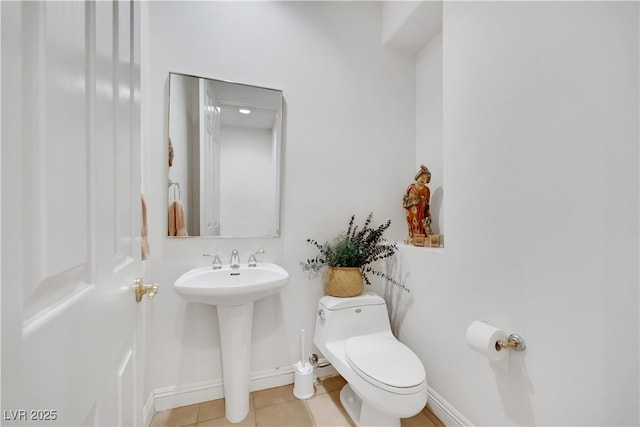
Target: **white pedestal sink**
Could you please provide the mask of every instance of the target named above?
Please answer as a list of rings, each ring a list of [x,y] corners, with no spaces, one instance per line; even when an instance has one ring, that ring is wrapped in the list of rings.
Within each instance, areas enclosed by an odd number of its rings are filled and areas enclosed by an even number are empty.
[[[288,281],[289,273],[281,267],[270,263],[259,263],[254,268],[243,265],[239,268],[232,268],[228,266],[215,270],[210,267],[196,268],[185,273],[177,279],[174,285],[175,291],[189,302],[208,304],[217,306],[220,333],[226,418],[233,423],[240,422],[247,416],[249,409],[249,379],[252,319],[254,301],[279,292]]]

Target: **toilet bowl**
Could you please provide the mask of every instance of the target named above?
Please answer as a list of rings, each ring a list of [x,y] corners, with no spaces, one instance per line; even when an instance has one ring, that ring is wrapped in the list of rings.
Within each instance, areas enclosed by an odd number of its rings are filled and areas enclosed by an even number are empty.
[[[396,339],[391,332],[386,304],[381,297],[373,293],[366,293],[356,297],[344,298],[324,296],[319,301],[314,338],[314,343],[324,356],[344,378],[347,382],[340,394],[341,402],[356,426],[400,426],[400,419],[414,416],[424,408],[427,400],[427,381],[423,364],[413,351]]]

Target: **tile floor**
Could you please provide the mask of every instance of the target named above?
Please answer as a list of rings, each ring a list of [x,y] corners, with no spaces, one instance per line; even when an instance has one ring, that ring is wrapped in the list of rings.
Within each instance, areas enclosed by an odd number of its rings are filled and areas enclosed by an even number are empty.
[[[339,402],[339,391],[346,382],[340,375],[319,380],[316,384],[316,393],[312,398],[305,400],[298,400],[293,395],[293,384],[289,385],[260,391],[252,392],[250,396],[250,411],[248,415],[242,422],[235,424],[229,423],[224,416],[224,399],[220,399],[182,407],[155,413],[151,423],[152,427],[162,426],[171,427],[246,426],[257,427],[264,426],[291,427],[314,426],[354,426]],[[424,411],[411,418],[402,419],[402,427],[445,427],[426,407]]]

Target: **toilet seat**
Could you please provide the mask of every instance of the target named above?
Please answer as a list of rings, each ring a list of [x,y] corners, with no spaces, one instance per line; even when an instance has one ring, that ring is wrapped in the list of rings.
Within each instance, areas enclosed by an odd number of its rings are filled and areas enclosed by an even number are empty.
[[[411,394],[419,391],[426,378],[425,370],[420,360],[413,351],[390,335],[384,334],[374,334],[348,338],[346,341],[345,350],[347,362],[356,373],[365,380],[382,389],[399,394]]]

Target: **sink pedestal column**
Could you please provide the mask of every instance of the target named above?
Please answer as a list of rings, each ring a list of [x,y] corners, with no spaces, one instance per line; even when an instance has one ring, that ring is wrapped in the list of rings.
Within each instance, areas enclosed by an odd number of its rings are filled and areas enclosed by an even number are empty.
[[[223,375],[223,384],[225,400],[225,416],[230,422],[235,423],[242,421],[249,413],[249,379],[251,344],[251,337],[254,302],[236,306],[217,306],[219,328],[220,332]]]

